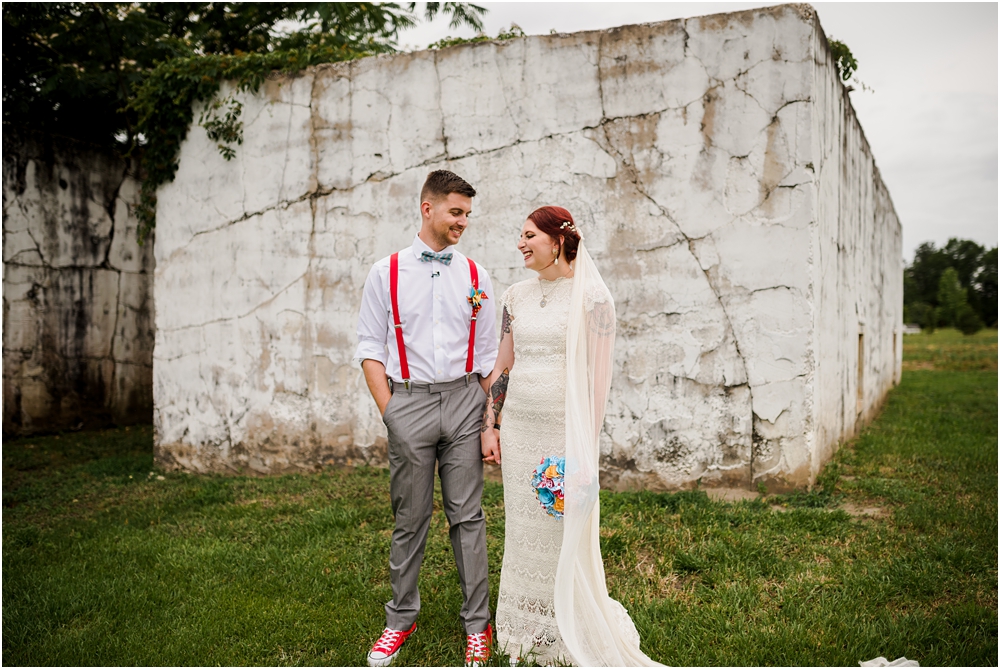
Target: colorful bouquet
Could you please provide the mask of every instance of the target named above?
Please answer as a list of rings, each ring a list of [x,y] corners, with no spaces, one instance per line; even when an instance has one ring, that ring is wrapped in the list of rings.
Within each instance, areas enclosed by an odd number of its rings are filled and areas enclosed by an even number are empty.
[[[562,519],[564,510],[564,492],[565,458],[551,456],[542,459],[538,467],[534,470],[532,478],[532,486],[535,490],[536,497],[547,513],[557,519]]]

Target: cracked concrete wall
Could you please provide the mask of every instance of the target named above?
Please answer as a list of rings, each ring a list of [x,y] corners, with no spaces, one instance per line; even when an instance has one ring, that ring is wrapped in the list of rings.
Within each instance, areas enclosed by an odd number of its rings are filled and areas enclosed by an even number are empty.
[[[468,179],[480,191],[461,249],[491,269],[497,291],[529,276],[514,245],[525,215],[543,203],[571,209],[617,302],[619,322],[615,377],[602,440],[603,483],[609,487],[668,489],[704,484],[799,486],[813,482],[818,460],[851,430],[816,415],[834,405],[819,386],[825,355],[847,355],[847,343],[819,338],[820,311],[842,306],[821,296],[821,249],[840,218],[853,237],[891,258],[881,239],[899,234],[896,220],[863,221],[870,204],[854,201],[866,192],[885,192],[873,167],[844,177],[823,161],[818,134],[855,133],[831,160],[870,160],[857,127],[816,117],[850,105],[842,86],[829,84],[829,52],[814,11],[807,4],[785,6],[609,30],[482,43],[324,66],[269,82],[259,94],[237,96],[244,103],[245,140],[233,161],[225,162],[200,127],[193,127],[182,148],[179,175],[159,192],[156,283],[158,300],[154,373],[156,452],[160,464],[198,471],[280,472],[330,464],[385,464],[385,431],[359,369],[351,364],[361,289],[371,263],[410,243],[419,225],[418,191],[429,170],[447,167]],[[857,258],[844,275],[867,309],[879,309],[871,294],[866,258]],[[884,383],[864,397],[865,407],[877,406]],[[866,328],[882,337],[883,322],[872,313]],[[817,80],[830,100],[818,106]],[[839,379],[835,359],[827,376]]]
[[[153,322],[152,279],[153,258],[151,240],[143,248],[137,244],[134,205],[138,200],[138,184],[121,160],[93,146],[65,138],[52,137],[5,125],[3,131],[3,433],[13,435],[60,429],[146,422],[152,418],[152,370]]]
[[[812,455],[811,471],[814,476],[832,454],[839,440],[852,436],[877,413],[889,389],[900,382],[902,369],[902,317],[903,283],[902,231],[888,191],[882,180],[859,122],[839,81],[822,33],[815,35],[817,55],[814,90],[813,151],[817,158],[817,221],[814,249],[818,308],[814,313],[814,345],[823,354],[817,358],[815,378],[817,446]]]

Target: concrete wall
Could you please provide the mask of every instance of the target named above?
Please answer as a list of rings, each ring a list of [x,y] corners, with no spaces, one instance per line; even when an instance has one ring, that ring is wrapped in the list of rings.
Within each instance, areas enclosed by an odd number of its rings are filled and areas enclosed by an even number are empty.
[[[124,162],[94,147],[67,139],[35,134],[4,125],[3,132],[3,429],[4,435],[150,420],[152,411],[152,243],[139,247],[132,208],[138,197],[138,182],[128,175]]]
[[[816,189],[817,207],[814,248],[818,308],[813,313],[815,347],[823,354],[817,358],[815,381],[815,425],[816,443],[810,469],[814,476],[833,453],[838,441],[854,435],[876,415],[889,389],[900,381],[902,368],[902,328],[903,278],[902,231],[892,203],[857,118],[839,81],[823,35],[815,34],[817,56],[813,96],[816,112],[813,117],[813,151],[817,159]]]
[[[696,484],[753,486],[759,479],[777,487],[809,484],[836,441],[856,428],[828,416],[852,389],[845,373],[857,332],[819,332],[829,322],[841,322],[844,296],[828,299],[822,291],[849,286],[865,311],[870,341],[885,341],[887,323],[897,323],[901,302],[874,282],[901,258],[898,225],[866,147],[859,126],[824,115],[854,119],[845,91],[833,77],[826,44],[813,9],[803,4],[608,30],[485,43],[330,65],[269,82],[257,96],[243,96],[246,141],[228,163],[197,126],[184,142],[177,179],[160,190],[156,254],[157,313],[154,385],[157,458],[161,464],[199,471],[279,472],[328,464],[385,463],[385,431],[358,368],[351,364],[362,284],[373,261],[409,244],[419,225],[418,191],[429,170],[448,167],[480,189],[461,249],[490,268],[498,291],[527,276],[514,243],[525,216],[538,205],[559,204],[571,209],[618,303],[619,328],[615,377],[602,443],[604,484],[614,487],[678,488]],[[860,243],[847,268],[823,260],[840,231]],[[877,406],[887,385],[873,371],[863,409]]]

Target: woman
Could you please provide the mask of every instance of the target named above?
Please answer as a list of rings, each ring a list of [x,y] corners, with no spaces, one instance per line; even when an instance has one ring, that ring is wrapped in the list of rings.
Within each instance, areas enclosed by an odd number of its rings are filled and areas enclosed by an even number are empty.
[[[500,464],[502,456],[506,520],[505,547],[496,616],[498,649],[517,659],[549,664],[569,661],[582,666],[633,666],[656,665],[639,650],[639,636],[624,607],[608,596],[599,546],[598,443],[612,371],[615,322],[614,302],[584,246],[571,214],[560,206],[536,209],[525,221],[518,245],[526,267],[539,275],[511,286],[500,299],[503,309],[499,355],[489,381],[490,389],[483,425],[483,461]]]

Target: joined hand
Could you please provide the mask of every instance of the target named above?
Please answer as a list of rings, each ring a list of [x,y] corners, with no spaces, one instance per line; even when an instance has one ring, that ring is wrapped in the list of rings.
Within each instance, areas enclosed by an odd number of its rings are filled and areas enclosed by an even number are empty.
[[[483,460],[484,463],[501,465],[501,451],[498,431],[491,427],[481,432],[481,441]]]

